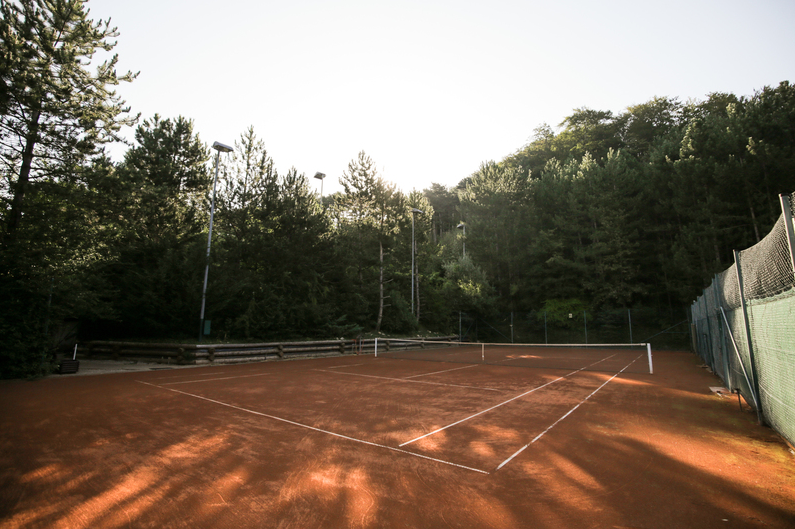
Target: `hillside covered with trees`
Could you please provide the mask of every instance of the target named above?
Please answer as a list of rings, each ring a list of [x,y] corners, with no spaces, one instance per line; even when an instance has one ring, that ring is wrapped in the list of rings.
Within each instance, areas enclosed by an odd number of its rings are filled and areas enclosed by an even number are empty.
[[[208,340],[246,340],[350,336],[366,333],[459,332],[459,312],[493,321],[511,312],[537,324],[541,314],[564,327],[566,313],[628,311],[648,315],[649,327],[661,329],[685,319],[685,309],[714,275],[732,263],[732,250],[749,247],[765,236],[780,214],[776,195],[795,191],[795,87],[785,81],[747,96],[713,92],[699,102],[659,96],[619,113],[577,108],[554,129],[546,124],[536,127],[529,143],[500,161],[487,161],[451,189],[434,183],[428,190],[405,193],[381,177],[367,153],[355,153],[340,179],[344,191],[321,198],[309,189],[307,176],[291,170],[281,175],[253,126],[242,132],[231,153],[220,156],[206,312],[213,328]],[[1,2],[0,43],[0,172],[0,377],[14,377],[44,371],[69,332],[81,339],[197,340],[216,152],[199,138],[189,117],[137,117],[112,90],[119,82],[134,82],[135,74],[116,75],[115,58],[90,72],[86,66],[95,50],[112,50],[115,28],[88,19],[81,2],[61,1],[59,11],[34,11],[38,1]],[[111,161],[105,149],[126,126],[135,126],[135,138],[120,162]],[[412,232],[416,241],[414,292],[412,297]]]

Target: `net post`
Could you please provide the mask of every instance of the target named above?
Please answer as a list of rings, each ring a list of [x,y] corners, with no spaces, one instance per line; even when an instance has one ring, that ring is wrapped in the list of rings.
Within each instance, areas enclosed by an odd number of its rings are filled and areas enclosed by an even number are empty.
[[[485,344],[481,344],[482,352],[482,362],[485,363]]]
[[[378,347],[378,339],[376,336],[374,344],[374,355],[377,359]]]
[[[647,349],[647,353],[649,366],[649,373],[653,375],[653,365],[652,356],[651,345],[652,344],[648,343],[646,345]]]

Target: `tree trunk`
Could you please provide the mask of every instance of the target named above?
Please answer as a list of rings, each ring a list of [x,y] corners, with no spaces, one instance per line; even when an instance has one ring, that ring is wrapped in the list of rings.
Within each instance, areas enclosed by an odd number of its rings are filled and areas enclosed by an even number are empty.
[[[14,187],[14,193],[11,206],[7,228],[7,236],[13,237],[19,226],[22,215],[23,200],[28,186],[32,165],[33,153],[34,147],[37,141],[40,115],[40,110],[35,110],[28,127],[28,133],[26,137],[26,143],[22,158],[22,163],[17,181]]]
[[[749,206],[751,218],[757,243],[761,241],[760,234],[755,213],[753,206],[751,202],[750,196],[747,195],[747,201]]]
[[[382,323],[384,304],[384,277],[383,254],[383,246],[381,241],[379,241],[379,306],[377,322],[375,331],[376,333],[380,332],[380,328]]]

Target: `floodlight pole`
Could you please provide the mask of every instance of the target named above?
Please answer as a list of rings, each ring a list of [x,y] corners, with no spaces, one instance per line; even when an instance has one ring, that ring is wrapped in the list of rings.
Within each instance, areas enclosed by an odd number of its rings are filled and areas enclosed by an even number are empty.
[[[204,332],[206,292],[208,281],[209,266],[212,234],[216,193],[216,189],[219,167],[219,161],[221,152],[232,152],[233,148],[216,141],[211,147],[217,151],[215,165],[215,174],[213,184],[213,192],[211,204],[211,212],[208,237],[206,257],[206,262],[203,286],[201,308],[200,316],[199,343],[201,343]]]
[[[466,244],[466,225],[464,222],[461,222],[457,225],[457,229],[463,229],[463,257],[467,256],[466,255],[465,242]]]
[[[414,289],[415,281],[414,277],[415,273],[415,226],[414,221],[415,213],[424,213],[423,211],[413,207],[412,211],[412,234],[411,257],[411,279],[412,277],[411,286],[411,312],[413,316],[415,314],[414,299]]]

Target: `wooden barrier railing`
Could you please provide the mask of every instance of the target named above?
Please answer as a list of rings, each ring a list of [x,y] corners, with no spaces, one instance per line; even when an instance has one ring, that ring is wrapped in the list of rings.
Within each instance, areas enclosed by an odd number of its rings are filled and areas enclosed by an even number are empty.
[[[108,358],[120,360],[136,360],[148,362],[187,365],[192,364],[225,364],[308,357],[366,354],[373,354],[375,347],[375,339],[311,341],[297,342],[277,342],[246,344],[184,344],[94,341],[79,343],[79,354],[88,358]],[[426,338],[427,341],[446,341],[458,338],[453,336]]]

